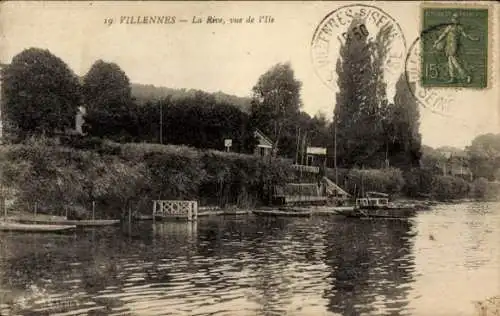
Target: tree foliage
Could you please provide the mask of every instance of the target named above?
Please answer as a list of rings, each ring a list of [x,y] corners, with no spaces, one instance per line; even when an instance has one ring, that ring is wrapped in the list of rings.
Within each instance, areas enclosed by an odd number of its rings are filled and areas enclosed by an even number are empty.
[[[231,151],[242,152],[251,152],[255,144],[251,123],[247,114],[231,104],[216,101],[213,95],[199,91],[195,96],[178,99],[174,99],[169,97],[158,101],[150,101],[143,105],[138,105],[133,109],[137,124],[136,141],[160,142],[160,130],[163,134],[161,138],[162,143],[181,144],[201,148],[224,150],[224,139],[232,139]]]
[[[466,148],[467,153],[470,162],[471,170],[475,178],[483,177],[489,180],[494,180],[498,170],[500,167],[500,134],[496,134],[488,133],[490,134],[479,135],[472,141],[470,146]]]
[[[378,34],[374,39],[370,39],[366,36],[354,30],[364,23],[363,19],[355,18],[349,27],[347,39],[341,46],[336,68],[338,78],[337,82],[339,90],[336,95],[336,104],[334,114],[334,119],[337,129],[337,160],[340,166],[350,167],[355,166],[367,166],[380,167],[385,159],[386,136],[385,129],[388,114],[385,87],[383,80],[383,62],[386,52],[387,38],[386,34]]]
[[[253,95],[251,110],[251,118],[256,127],[262,131],[273,140],[273,152],[275,156],[279,149],[285,156],[292,156],[295,152],[293,149],[294,139],[283,135],[293,135],[295,131],[295,126],[293,126],[293,120],[299,113],[302,105],[300,97],[300,92],[302,84],[295,77],[293,69],[289,63],[278,63],[261,76],[256,84],[252,89]],[[292,150],[290,150],[290,140],[292,144]]]
[[[137,132],[132,129],[136,127],[133,114],[131,113],[133,106],[129,79],[123,70],[116,63],[109,63],[98,59],[92,66],[85,76],[83,82],[83,92],[85,105],[87,113],[85,117],[85,131],[91,135],[101,137],[105,136],[117,139],[123,138],[128,139]]]
[[[29,48],[14,56],[10,65],[3,69],[2,78],[2,88],[4,104],[4,112],[9,125],[23,138],[29,135],[40,134],[52,135],[74,127],[74,118],[81,101],[80,89],[77,77],[63,61],[48,50],[36,48]]]
[[[419,118],[420,116],[416,99],[411,95],[403,75],[401,75],[396,85],[396,93],[394,99],[394,104],[389,107],[389,117],[386,130],[388,143],[388,154],[391,165],[399,168],[406,169],[420,166],[421,150],[421,136],[419,130]]]

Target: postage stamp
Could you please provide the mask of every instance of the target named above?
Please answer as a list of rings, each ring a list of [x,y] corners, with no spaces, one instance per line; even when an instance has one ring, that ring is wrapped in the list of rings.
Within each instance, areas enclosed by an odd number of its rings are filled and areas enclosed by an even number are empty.
[[[451,6],[447,7],[422,7],[422,30],[425,34],[421,41],[422,85],[426,87],[453,87],[476,88],[486,88],[488,80],[488,34],[489,26],[488,9],[483,7]]]

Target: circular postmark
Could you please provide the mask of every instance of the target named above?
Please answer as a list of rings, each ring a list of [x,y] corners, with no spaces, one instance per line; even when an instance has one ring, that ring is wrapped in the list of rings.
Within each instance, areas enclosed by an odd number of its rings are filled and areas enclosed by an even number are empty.
[[[311,43],[311,58],[316,73],[324,84],[331,89],[335,89],[335,78],[336,66],[342,45],[352,38],[356,39],[361,38],[368,43],[375,41],[381,33],[386,34],[386,52],[383,67],[388,75],[399,76],[404,70],[404,65],[406,53],[406,40],[399,24],[391,16],[381,9],[375,6],[364,4],[353,4],[340,7],[326,15],[316,28]]]
[[[436,31],[446,26],[448,24],[440,24],[432,27],[421,32],[420,36],[413,41],[410,46],[406,57],[404,70],[406,83],[411,94],[422,107],[436,114],[449,117],[453,116],[450,110],[450,106],[454,101],[458,92],[463,89],[456,87],[451,88],[435,87],[427,87],[422,84],[422,41],[428,39],[434,35]],[[433,71],[433,69],[426,69],[426,71]]]

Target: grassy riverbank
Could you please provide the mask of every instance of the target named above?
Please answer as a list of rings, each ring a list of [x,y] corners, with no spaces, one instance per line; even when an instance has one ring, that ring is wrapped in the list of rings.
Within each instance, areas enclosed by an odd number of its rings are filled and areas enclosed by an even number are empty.
[[[104,141],[73,143],[71,147],[55,143],[51,140],[31,140],[23,144],[10,145],[3,147],[2,172],[4,185],[16,190],[16,202],[12,209],[32,210],[36,204],[40,212],[44,212],[60,215],[67,212],[73,217],[86,217],[94,200],[96,207],[96,217],[102,218],[122,216],[131,207],[135,210],[151,212],[151,199],[197,199],[203,205],[207,204],[218,205],[234,204],[240,207],[251,207],[265,202],[268,198],[268,187],[284,183],[290,178],[291,170],[290,165],[280,160],[264,161],[255,156],[213,151],[199,151],[188,147],[150,144],[120,144]]]
[[[82,139],[61,144],[51,139],[31,139],[22,144],[7,145],[3,147],[1,163],[3,184],[15,192],[15,203],[10,209],[32,212],[36,206],[38,212],[80,218],[89,218],[94,200],[96,209],[96,218],[118,218],[130,210],[150,213],[152,199],[197,199],[201,205],[216,205],[220,207],[231,205],[247,209],[269,202],[271,187],[295,180],[294,173],[289,163],[281,160],[268,161],[255,156],[206,150],[198,150],[181,146],[138,143],[122,144],[96,139]],[[494,196],[494,191],[483,178],[470,183],[458,177],[424,174],[419,171],[404,173],[397,169],[363,170],[339,170],[339,184],[351,193],[360,193],[361,186],[366,191],[375,190],[403,197],[415,197],[410,193],[421,192],[436,200],[449,200],[465,198],[485,199]],[[329,169],[326,174],[332,179],[336,179]]]

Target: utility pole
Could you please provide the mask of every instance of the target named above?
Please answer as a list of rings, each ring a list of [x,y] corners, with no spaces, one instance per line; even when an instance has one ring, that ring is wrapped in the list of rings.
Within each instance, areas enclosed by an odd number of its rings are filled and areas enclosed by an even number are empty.
[[[162,111],[163,105],[162,101],[159,102],[160,106],[160,127],[159,134],[160,144],[163,144],[163,115]]]
[[[335,178],[335,184],[338,185],[338,180],[337,161],[337,121],[335,115],[334,116],[334,123],[333,121],[334,127],[334,160]]]

